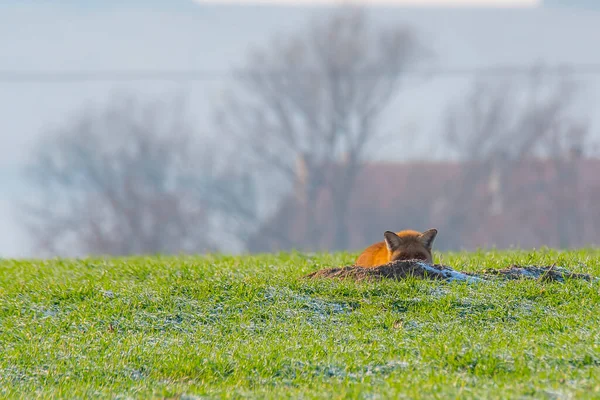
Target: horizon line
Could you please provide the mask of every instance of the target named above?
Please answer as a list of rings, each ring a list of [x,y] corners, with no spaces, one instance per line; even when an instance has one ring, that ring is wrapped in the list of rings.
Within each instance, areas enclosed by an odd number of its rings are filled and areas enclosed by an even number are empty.
[[[542,0],[486,0],[483,4],[481,0],[423,0],[419,1],[413,0],[362,0],[358,1],[336,0],[192,0],[194,4],[203,5],[238,5],[242,6],[265,5],[287,7],[316,6],[336,6],[343,5],[370,6],[379,6],[405,8],[536,8],[543,5]]]

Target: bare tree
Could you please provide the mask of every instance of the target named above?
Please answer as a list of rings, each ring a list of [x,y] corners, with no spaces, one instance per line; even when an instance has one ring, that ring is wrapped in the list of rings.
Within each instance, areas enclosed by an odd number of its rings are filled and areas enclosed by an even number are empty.
[[[28,172],[37,196],[24,207],[28,230],[39,249],[45,253],[64,255],[93,254],[127,255],[132,254],[194,252],[211,250],[219,246],[215,240],[219,216],[215,211],[224,203],[225,194],[240,188],[240,181],[232,171],[220,170],[216,167],[215,148],[198,143],[185,115],[185,103],[181,97],[160,101],[143,103],[127,97],[113,99],[105,109],[84,111],[77,115],[75,120],[52,132],[38,145]]]
[[[306,211],[304,242],[314,250],[320,242],[321,224],[315,211],[323,191],[331,198],[335,236],[334,248],[345,248],[348,240],[347,216],[349,199],[356,179],[367,155],[367,148],[381,133],[378,128],[379,119],[397,92],[402,76],[407,69],[426,59],[427,53],[412,30],[406,27],[374,28],[362,9],[343,7],[326,18],[313,21],[306,30],[276,38],[271,45],[253,53],[238,77],[240,84],[239,90],[230,95],[217,114],[220,128],[223,133],[236,138],[263,177],[269,174],[274,181],[291,183],[296,191],[296,199]],[[286,240],[285,232],[271,232],[281,240]],[[290,243],[290,247],[299,247],[297,243]]]
[[[552,231],[562,236],[557,245],[568,246],[568,238],[576,234],[581,218],[572,213],[577,211],[573,202],[577,184],[574,154],[582,150],[589,139],[589,129],[586,123],[574,113],[579,93],[578,86],[566,77],[557,78],[536,66],[524,80],[503,81],[492,83],[477,82],[464,102],[450,108],[444,130],[446,146],[455,152],[462,164],[462,172],[458,182],[450,182],[447,194],[446,206],[441,212],[445,217],[445,230],[453,232],[456,243],[446,242],[451,247],[457,247],[468,230],[491,215],[507,211],[517,216],[524,227],[534,215],[535,208],[540,205],[533,199],[541,193],[551,202],[552,213],[557,219]],[[537,234],[548,244],[547,232],[533,232],[521,229],[526,235]],[[510,240],[519,240],[517,232],[506,230]],[[485,193],[480,192],[482,187],[487,188]]]

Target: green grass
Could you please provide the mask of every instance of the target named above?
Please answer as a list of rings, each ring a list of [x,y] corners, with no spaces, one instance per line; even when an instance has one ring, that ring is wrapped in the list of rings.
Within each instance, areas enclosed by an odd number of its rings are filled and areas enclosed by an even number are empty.
[[[171,257],[30,261],[0,261],[0,398],[159,398],[163,397],[354,398],[600,398],[600,282],[547,283],[532,281],[489,282],[474,284],[419,281],[364,283],[301,280],[302,276],[317,269],[351,263],[355,254],[309,255],[295,253],[249,257]],[[443,254],[435,260],[467,272],[513,264],[561,264],[573,271],[600,275],[600,250],[565,252],[543,250],[535,252],[490,252]]]

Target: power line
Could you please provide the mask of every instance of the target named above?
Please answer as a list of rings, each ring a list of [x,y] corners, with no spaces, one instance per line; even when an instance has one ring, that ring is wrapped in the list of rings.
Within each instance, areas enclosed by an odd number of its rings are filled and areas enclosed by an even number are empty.
[[[218,70],[122,70],[74,71],[30,71],[0,70],[0,83],[65,83],[115,81],[184,81],[188,82],[230,79],[237,75],[242,75],[252,71],[241,69],[228,71]],[[430,68],[402,71],[402,75],[420,76],[453,77],[473,76],[501,77],[531,74],[535,69],[530,66],[510,65],[482,67]],[[600,64],[565,64],[556,66],[537,69],[540,73],[550,75],[600,75]],[[365,77],[377,75],[376,70],[360,75]],[[287,71],[277,72],[266,72],[272,75],[293,73]],[[309,70],[306,75],[311,75]]]
[[[5,83],[58,83],[81,82],[114,81],[142,81],[146,80],[155,81],[163,80],[174,81],[202,81],[220,79],[224,79],[232,76],[232,74],[221,71],[197,70],[116,70],[90,71],[14,71],[0,70],[0,82]]]

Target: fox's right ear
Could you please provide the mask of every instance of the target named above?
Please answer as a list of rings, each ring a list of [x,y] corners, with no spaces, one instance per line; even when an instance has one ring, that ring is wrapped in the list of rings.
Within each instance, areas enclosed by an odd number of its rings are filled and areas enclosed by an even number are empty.
[[[401,244],[401,238],[393,232],[389,231],[384,232],[384,237],[387,248],[390,252],[398,248]]]

